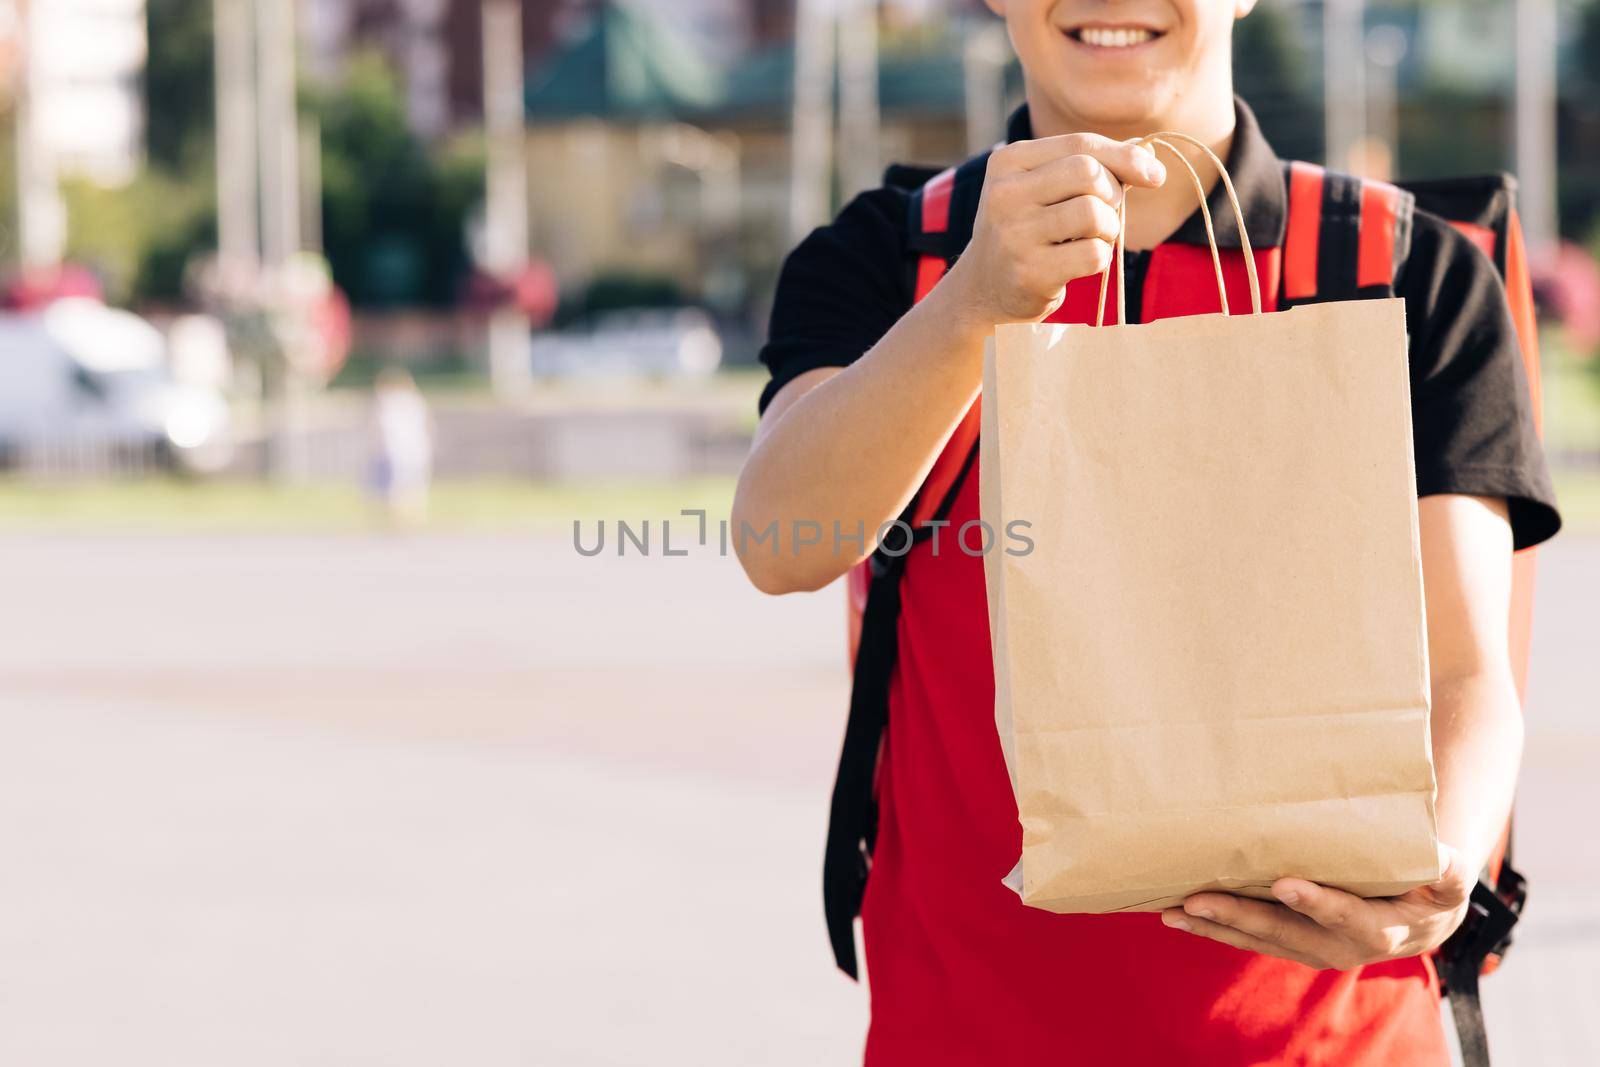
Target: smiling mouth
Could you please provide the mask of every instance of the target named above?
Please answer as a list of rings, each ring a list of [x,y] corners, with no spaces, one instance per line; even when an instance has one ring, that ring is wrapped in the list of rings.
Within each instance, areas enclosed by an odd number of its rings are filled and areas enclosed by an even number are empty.
[[[1101,49],[1122,49],[1131,48],[1148,43],[1161,36],[1160,32],[1141,27],[1125,26],[1085,26],[1068,31],[1068,36],[1082,44]]]

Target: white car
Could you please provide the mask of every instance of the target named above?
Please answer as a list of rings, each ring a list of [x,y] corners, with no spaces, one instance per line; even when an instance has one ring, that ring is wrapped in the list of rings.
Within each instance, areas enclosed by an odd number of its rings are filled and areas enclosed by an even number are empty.
[[[223,467],[232,456],[227,400],[217,390],[174,382],[167,365],[165,340],[158,329],[132,313],[111,308],[88,298],[67,298],[36,312],[0,314],[0,456],[13,465],[32,455],[79,456],[148,455],[180,469],[208,473]]]
[[[597,316],[592,326],[534,334],[531,351],[535,376],[547,378],[636,377],[698,378],[712,374],[722,359],[722,341],[710,317],[699,308],[618,310]]]

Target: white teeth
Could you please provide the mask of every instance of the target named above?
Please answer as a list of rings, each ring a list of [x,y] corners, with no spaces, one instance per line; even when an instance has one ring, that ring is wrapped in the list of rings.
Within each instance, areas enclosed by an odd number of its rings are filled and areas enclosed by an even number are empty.
[[[1143,43],[1151,39],[1154,35],[1149,29],[1135,28],[1085,27],[1079,31],[1079,37],[1085,43],[1096,47],[1117,48],[1124,48]]]

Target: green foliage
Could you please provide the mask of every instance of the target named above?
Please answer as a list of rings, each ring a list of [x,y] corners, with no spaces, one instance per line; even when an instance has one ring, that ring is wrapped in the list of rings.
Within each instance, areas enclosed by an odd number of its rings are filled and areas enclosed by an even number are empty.
[[[424,143],[410,130],[399,78],[380,54],[358,55],[336,85],[302,89],[301,109],[319,120],[322,136],[323,240],[336,280],[359,306],[446,305],[454,300],[469,267],[463,224],[482,194],[482,147],[472,138],[437,146]],[[113,298],[137,302],[181,301],[183,272],[192,256],[209,252],[215,244],[212,0],[148,0],[149,54],[145,79],[149,161],[137,180],[122,189],[106,189],[75,181],[65,188],[70,220],[69,255],[101,269]]]
[[[1578,19],[1578,38],[1572,53],[1578,61],[1578,79],[1580,85],[1591,93],[1600,90],[1600,0],[1588,0],[1582,6]]]
[[[144,77],[148,162],[131,183],[111,189],[80,178],[63,181],[61,190],[68,214],[67,258],[95,268],[105,282],[108,298],[116,302],[176,304],[184,299],[183,276],[190,257],[215,245],[214,179],[211,161],[212,117],[211,0],[147,0],[149,52]]]
[[[69,180],[61,186],[69,221],[67,258],[94,267],[106,281],[108,298],[115,302],[175,303],[183,299],[182,280],[191,253],[214,244],[214,210],[208,176],[178,175],[151,166],[125,187],[109,189],[85,180]]]
[[[147,33],[149,49],[144,79],[147,116],[147,148],[151,165],[176,172],[201,162],[209,150],[213,119],[213,67],[212,0],[147,0]]]
[[[336,87],[308,94],[310,107],[322,127],[323,241],[335,278],[357,305],[388,306],[422,303],[443,306],[453,301],[470,266],[463,237],[465,220],[481,193],[483,178],[482,146],[468,139],[431,149],[409,129],[401,88],[392,67],[377,53],[357,55]]]

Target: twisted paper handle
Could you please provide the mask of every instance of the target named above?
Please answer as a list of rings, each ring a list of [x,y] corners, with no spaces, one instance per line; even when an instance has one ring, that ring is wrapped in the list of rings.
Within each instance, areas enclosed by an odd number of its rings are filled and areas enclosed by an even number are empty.
[[[1196,138],[1173,131],[1163,131],[1141,138],[1139,145],[1155,145],[1166,149],[1174,155],[1184,167],[1197,194],[1211,252],[1222,312],[1229,313],[1219,251],[1203,186],[1192,164],[1168,140],[1181,140],[1200,149],[1216,166],[1235,216],[1249,280],[1253,314],[1262,314],[1259,278],[1241,206],[1225,166],[1210,148]],[[1118,274],[1117,301],[1117,325],[1126,325],[1125,289],[1123,271],[1127,209],[1129,189],[1125,186],[1118,209],[1119,223],[1115,261]],[[1106,301],[1111,267],[1110,263],[1102,272],[1097,321],[1104,325],[1106,314]]]

